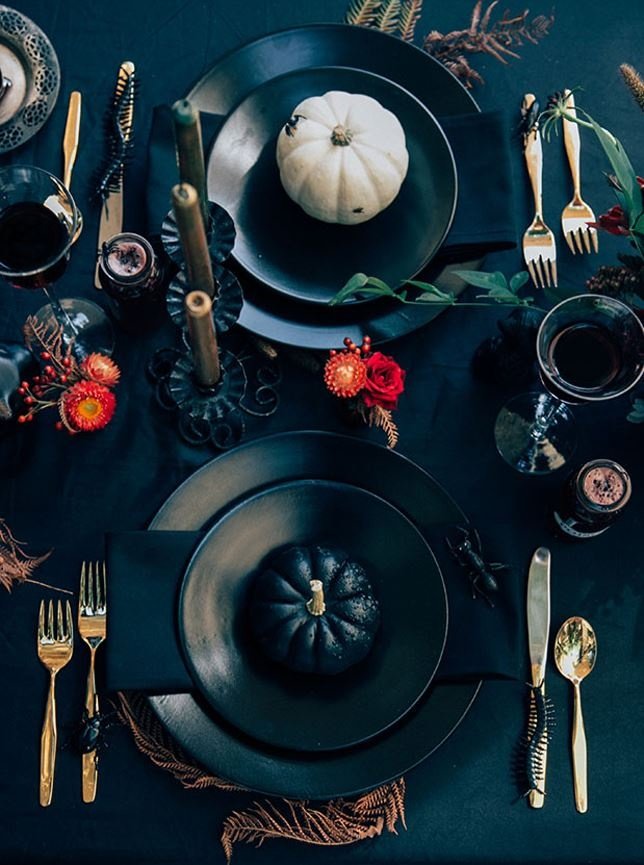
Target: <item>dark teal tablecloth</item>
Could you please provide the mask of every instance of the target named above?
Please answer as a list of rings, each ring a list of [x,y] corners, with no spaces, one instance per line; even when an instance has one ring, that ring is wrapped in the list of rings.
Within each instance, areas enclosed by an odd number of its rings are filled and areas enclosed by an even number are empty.
[[[548,687],[559,713],[550,753],[547,806],[539,813],[516,803],[510,763],[523,715],[523,690],[507,683],[487,683],[465,722],[439,752],[407,776],[407,830],[344,848],[327,849],[273,841],[258,850],[243,846],[235,852],[235,862],[326,863],[636,863],[644,856],[641,719],[644,715],[641,532],[642,429],[625,423],[626,402],[575,410],[580,424],[579,461],[601,456],[616,458],[632,472],[635,495],[627,516],[604,536],[576,547],[553,539],[548,530],[548,506],[563,477],[527,480],[508,469],[493,451],[492,426],[497,410],[510,393],[474,382],[468,365],[472,352],[502,313],[455,309],[390,349],[408,371],[408,389],[397,416],[401,433],[399,449],[422,464],[445,485],[483,533],[491,558],[507,560],[522,576],[534,547],[546,543],[553,551],[553,627],[572,614],[584,615],[593,623],[599,639],[598,666],[584,687],[589,751],[590,812],[582,817],[575,814],[568,745],[569,687],[550,667]],[[35,622],[41,589],[26,585],[10,595],[0,590],[0,860],[4,863],[119,863],[189,865],[224,861],[218,838],[223,817],[250,802],[248,795],[187,790],[139,754],[125,730],[113,731],[110,750],[102,758],[97,802],[89,807],[80,801],[80,762],[69,750],[59,752],[54,803],[44,811],[37,803],[39,738],[47,677],[35,654]],[[26,0],[18,5],[52,37],[62,65],[62,96],[46,127],[30,142],[1,161],[34,163],[61,172],[60,146],[69,91],[83,91],[81,145],[73,184],[86,224],[60,292],[98,298],[91,285],[98,210],[89,200],[89,179],[102,151],[102,119],[120,61],[134,60],[142,80],[136,110],[136,140],[125,205],[127,229],[144,229],[144,159],[152,106],[181,97],[217,56],[252,38],[293,24],[342,20],[345,0],[251,0],[245,4],[167,0],[121,4],[72,0]],[[0,440],[0,513],[34,553],[55,547],[54,554],[38,573],[40,579],[76,588],[80,560],[99,555],[105,531],[142,529],[167,495],[212,453],[179,445],[169,420],[154,406],[143,372],[153,348],[168,342],[169,330],[138,341],[120,336],[115,355],[124,370],[117,417],[108,429],[94,436],[72,438],[54,431],[45,418]],[[558,5],[553,33],[539,47],[527,43],[506,67],[485,54],[473,60],[487,82],[475,92],[483,110],[514,108],[529,90],[544,99],[553,90],[583,85],[578,101],[622,139],[637,164],[643,118],[617,73],[620,62],[642,63],[641,38],[644,16],[640,2],[626,0],[618,6],[592,0]],[[333,401],[300,366],[286,364],[281,409],[270,421],[249,423],[249,435],[299,427],[341,429]],[[555,230],[571,190],[562,142],[558,138],[544,149],[545,216]],[[81,708],[87,657],[79,643],[72,664],[59,676],[59,723],[64,741]],[[612,263],[622,242],[602,235],[599,258],[573,257],[559,239],[559,270],[564,286],[581,289],[599,262]],[[25,315],[40,306],[41,296],[0,286],[0,339],[18,339]],[[613,202],[601,173],[606,167],[597,145],[585,135],[582,170],[585,196],[599,213]],[[467,27],[473,0],[428,1],[419,32]],[[531,219],[531,200],[518,147],[514,152],[517,222],[521,227]],[[522,267],[519,251],[490,256],[486,267],[511,274]],[[532,14],[551,11],[546,1],[532,5]],[[379,431],[358,430],[355,434],[378,439]]]

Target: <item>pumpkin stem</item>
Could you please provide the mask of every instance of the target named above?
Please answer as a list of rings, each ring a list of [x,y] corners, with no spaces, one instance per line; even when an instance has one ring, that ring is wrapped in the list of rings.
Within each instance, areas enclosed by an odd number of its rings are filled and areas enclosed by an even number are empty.
[[[333,130],[331,136],[331,140],[334,145],[341,146],[347,146],[350,144],[353,137],[353,133],[351,129],[347,129],[339,123]]]
[[[319,616],[323,615],[326,609],[326,605],[324,599],[323,583],[319,580],[310,580],[310,586],[312,594],[311,599],[307,601],[306,606],[309,613],[314,616]]]

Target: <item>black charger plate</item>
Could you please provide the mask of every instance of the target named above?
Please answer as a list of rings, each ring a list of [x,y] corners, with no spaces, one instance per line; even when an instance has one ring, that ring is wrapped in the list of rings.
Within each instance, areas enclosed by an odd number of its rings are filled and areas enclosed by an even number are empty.
[[[417,98],[437,117],[478,112],[478,106],[466,89],[440,62],[403,40],[368,28],[337,24],[321,24],[305,26],[271,34],[236,49],[219,60],[190,91],[189,96],[198,109],[225,117],[251,93],[263,84],[289,72],[312,67],[335,66],[359,68],[388,78]],[[364,333],[369,333],[375,344],[389,341],[418,329],[440,314],[442,309],[430,304],[416,307],[404,306],[395,301],[382,301],[336,309],[321,309],[279,295],[237,266],[244,290],[244,303],[238,323],[247,330],[269,340],[295,346],[321,350],[341,346],[346,335],[359,344]],[[459,294],[466,285],[451,272],[460,269],[476,269],[481,260],[469,260],[444,266],[436,259],[422,272],[422,278]],[[210,193],[216,199],[216,189]]]
[[[303,301],[326,305],[356,271],[376,275],[393,286],[413,277],[433,258],[448,232],[456,206],[456,168],[449,143],[435,118],[420,101],[387,79],[362,70],[337,67],[301,69],[273,79],[260,86],[232,111],[216,138],[208,163],[208,183],[219,203],[232,215],[237,230],[233,256],[249,273],[276,291]],[[382,213],[360,225],[333,225],[311,218],[288,196],[282,187],[276,157],[277,136],[299,102],[311,96],[320,96],[332,90],[363,94],[372,97],[397,117],[404,129],[410,167],[397,198]]]
[[[405,773],[439,747],[464,718],[480,687],[480,682],[444,683],[435,681],[409,713],[386,733],[352,749],[311,754],[272,748],[246,737],[214,713],[205,700],[192,693],[149,697],[151,707],[176,741],[201,764],[219,776],[256,791],[288,797],[326,799],[361,792]],[[350,437],[321,432],[291,432],[254,440],[213,460],[187,479],[169,498],[152,521],[150,529],[185,530],[206,529],[244,498],[272,485],[291,480],[316,478],[352,484],[379,495],[407,516],[413,522],[440,557],[447,527],[468,522],[461,510],[437,482],[412,461],[381,446]]]
[[[408,712],[428,687],[441,658],[447,631],[447,603],[443,580],[434,557],[423,537],[408,519],[381,498],[358,487],[318,480],[302,480],[275,486],[243,501],[215,525],[197,549],[186,571],[179,602],[179,630],[187,664],[198,687],[219,715],[254,739],[287,749],[317,751],[349,747],[383,732]],[[364,567],[380,605],[381,621],[372,649],[364,661],[337,675],[325,676],[297,673],[271,661],[257,647],[248,626],[248,605],[254,579],[279,550],[302,545],[336,546]]]

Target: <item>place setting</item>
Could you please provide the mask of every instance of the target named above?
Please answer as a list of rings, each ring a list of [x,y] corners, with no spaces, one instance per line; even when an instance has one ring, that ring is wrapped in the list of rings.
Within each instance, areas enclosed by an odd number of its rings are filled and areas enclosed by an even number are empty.
[[[592,90],[575,86],[582,72],[540,57],[565,79],[547,94],[527,60],[555,26],[553,15],[503,12],[477,1],[463,31],[422,30],[421,3],[351,0],[342,22],[289,25],[202,55],[154,74],[162,60],[133,49],[102,72],[102,103],[60,49],[62,29],[50,16],[51,39],[24,13],[0,5],[0,249],[1,303],[7,315],[0,341],[0,454],[7,479],[0,494],[0,584],[7,622],[7,688],[32,702],[21,740],[20,806],[32,821],[51,814],[78,844],[70,860],[103,855],[96,829],[118,838],[121,808],[132,809],[123,837],[141,822],[141,842],[128,855],[161,849],[147,838],[147,806],[170,817],[182,845],[188,805],[217,808],[199,855],[219,838],[226,862],[241,844],[275,839],[326,848],[320,856],[369,839],[392,861],[411,859],[477,860],[462,821],[481,839],[481,790],[490,785],[490,835],[510,833],[494,856],[506,860],[520,833],[540,834],[534,854],[552,862],[554,837],[588,826],[589,839],[612,811],[609,761],[623,764],[618,740],[606,738],[622,706],[606,704],[636,637],[637,568],[634,554],[644,373],[642,183],[631,136]],[[523,54],[524,76],[476,99],[489,63],[514,63]],[[643,83],[635,67],[621,64],[631,112],[642,106]],[[431,849],[427,815],[435,809],[445,830]],[[103,111],[102,153],[84,142]],[[39,135],[32,162],[21,145]],[[312,848],[288,843],[285,858]],[[634,687],[627,668],[624,701]],[[104,854],[118,859],[110,836]]]

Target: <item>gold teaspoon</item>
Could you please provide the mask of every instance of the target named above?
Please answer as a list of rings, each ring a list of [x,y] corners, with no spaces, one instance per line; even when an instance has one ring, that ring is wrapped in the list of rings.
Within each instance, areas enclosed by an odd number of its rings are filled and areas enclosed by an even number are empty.
[[[589,623],[581,617],[571,617],[563,623],[555,639],[554,654],[557,667],[560,673],[572,683],[574,690],[574,709],[572,731],[572,745],[575,803],[578,812],[585,813],[588,808],[587,777],[587,745],[581,705],[580,683],[593,669],[596,661],[597,643],[594,631]]]

